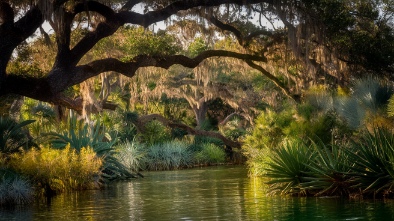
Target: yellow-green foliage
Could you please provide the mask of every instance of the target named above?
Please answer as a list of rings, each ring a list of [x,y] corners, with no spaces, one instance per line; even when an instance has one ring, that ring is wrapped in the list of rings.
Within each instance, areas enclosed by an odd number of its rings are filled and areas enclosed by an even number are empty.
[[[36,183],[39,187],[46,188],[50,188],[51,191],[60,192],[70,190],[85,189],[97,187],[98,182],[102,165],[102,159],[98,158],[91,147],[82,148],[80,152],[78,153],[67,144],[66,148],[60,150],[47,147],[42,147],[38,150],[34,149],[18,154],[13,155],[11,159],[11,166],[20,173],[26,175]]]
[[[248,158],[247,163],[246,161],[249,171],[249,175],[253,177],[259,177],[264,176],[267,172],[268,165],[271,161],[271,156],[272,150],[268,148],[257,148],[252,146],[244,145],[242,148],[244,155]]]

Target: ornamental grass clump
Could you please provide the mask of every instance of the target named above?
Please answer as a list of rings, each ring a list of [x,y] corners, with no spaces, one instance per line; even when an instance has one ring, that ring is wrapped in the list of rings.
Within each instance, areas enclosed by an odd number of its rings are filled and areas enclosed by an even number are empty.
[[[102,159],[96,156],[96,154],[91,147],[82,147],[79,152],[67,145],[66,148],[60,150],[47,147],[41,147],[39,150],[34,148],[28,151],[13,155],[10,161],[10,165],[19,173],[27,176],[33,183],[37,185],[38,189],[43,189],[47,193],[51,193],[62,192],[71,190],[75,190],[97,188],[99,185],[99,179],[101,175]]]
[[[117,152],[113,146],[117,143],[116,134],[114,131],[106,132],[105,127],[98,121],[92,126],[72,115],[69,119],[66,130],[61,133],[49,133],[49,140],[53,148],[63,149],[68,145],[78,153],[83,148],[88,146],[94,151],[96,155],[102,159],[102,166],[101,170],[102,172],[100,177],[102,183],[107,183],[113,180],[132,178],[136,176],[122,164],[118,160],[115,156]]]
[[[129,170],[135,173],[137,173],[142,169],[145,167],[146,156],[147,152],[145,146],[135,141],[131,142],[127,141],[115,147],[116,151],[115,158]]]
[[[11,170],[7,168],[0,168],[0,205],[16,205],[27,204],[31,202],[33,198],[33,188],[29,181],[23,178],[19,175],[15,173]]]
[[[188,144],[180,141],[171,141],[173,142],[168,142],[160,144],[156,144],[149,147],[147,152],[146,159],[146,168],[149,170],[165,170],[178,169],[193,166],[193,161],[192,152],[188,148]]]

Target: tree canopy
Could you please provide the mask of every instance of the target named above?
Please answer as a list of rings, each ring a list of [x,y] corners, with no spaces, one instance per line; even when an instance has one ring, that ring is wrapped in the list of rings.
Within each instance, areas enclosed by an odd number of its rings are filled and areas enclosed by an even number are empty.
[[[104,72],[116,72],[128,77],[133,77],[138,69],[145,67],[158,67],[167,69],[175,64],[190,68],[194,68],[207,58],[218,57],[229,57],[242,60],[266,76],[288,96],[297,100],[302,87],[322,79],[337,84],[346,84],[351,74],[368,72],[390,77],[394,68],[393,25],[393,2],[389,0],[382,1],[374,0],[344,0],[281,0],[173,0],[169,1],[133,0],[93,0],[52,0],[16,1],[0,0],[0,95],[16,94],[77,109],[81,107],[82,101],[69,96],[64,92],[69,88]],[[155,53],[142,44],[139,49],[122,58],[110,53],[103,53],[99,56],[87,59],[87,54],[100,45],[103,40],[113,35],[123,26],[139,26],[145,28],[162,21],[178,25],[182,29],[177,34],[184,38],[197,37],[185,32],[208,32],[212,38],[228,37],[237,40],[243,51],[236,51],[195,46],[191,54],[182,53],[172,48],[159,48],[160,53]],[[39,62],[46,63],[47,69],[37,69],[34,62],[27,59],[17,70],[10,64],[24,57],[23,48],[29,42],[35,41],[39,38],[45,39],[53,54]],[[298,87],[293,88],[279,74],[285,75],[289,81],[297,81]],[[276,69],[272,68],[273,62],[283,62]],[[45,33],[44,26],[50,26],[52,33]],[[263,18],[273,25],[269,27],[261,22]],[[143,42],[148,46],[155,42],[151,42]],[[183,42],[193,42],[193,39],[187,39]],[[197,25],[184,21],[195,21]]]

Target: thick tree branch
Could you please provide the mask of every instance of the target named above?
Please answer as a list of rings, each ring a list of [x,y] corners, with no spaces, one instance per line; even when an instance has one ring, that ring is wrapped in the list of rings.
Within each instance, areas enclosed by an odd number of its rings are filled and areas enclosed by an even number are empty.
[[[126,2],[127,3],[123,5],[121,9],[121,11],[127,11],[132,9],[133,7],[143,1],[141,0],[129,0]]]
[[[272,81],[275,85],[279,87],[286,96],[292,99],[297,102],[300,102],[300,97],[297,95],[293,95],[283,83],[277,78],[262,67],[256,64],[250,60],[249,60],[245,62],[251,67],[257,70],[258,70]]]
[[[145,67],[159,67],[167,69],[173,65],[178,64],[191,68],[197,67],[204,59],[215,57],[231,57],[243,60],[252,60],[265,62],[267,58],[263,57],[221,50],[209,50],[203,52],[194,58],[189,58],[183,55],[163,56],[154,56],[142,55],[135,57],[131,62],[125,62],[112,58],[97,60],[90,63],[65,70],[54,70],[51,74],[44,78],[24,77],[10,74],[6,79],[6,83],[2,90],[0,90],[0,94],[13,93],[48,102],[57,102],[60,93],[69,87],[80,83],[101,73],[112,71],[117,72],[129,77],[133,77],[138,68]]]
[[[220,29],[224,31],[228,31],[234,34],[237,39],[239,44],[244,47],[249,43],[252,39],[261,35],[269,36],[269,37],[273,36],[273,33],[269,31],[265,30],[261,30],[251,33],[247,36],[244,36],[238,29],[233,26],[232,25],[223,23],[211,14],[205,14],[204,17],[214,25]]]
[[[208,7],[217,6],[225,4],[231,4],[244,5],[260,3],[268,3],[272,4],[274,0],[208,0],[210,1],[203,0],[199,1],[193,0],[186,0],[180,1],[175,2],[160,10],[152,11],[145,14],[140,14],[133,12],[124,11],[119,13],[119,16],[123,18],[125,22],[132,24],[137,24],[146,27],[150,26],[150,25],[160,21],[166,20],[166,19],[180,11],[189,9],[201,6]]]
[[[87,3],[83,3],[77,4],[74,10],[74,16],[79,13],[87,10],[96,12],[100,14],[106,18],[105,22],[100,22],[97,27],[94,31],[87,34],[79,41],[71,51],[73,62],[72,60],[72,64],[75,65],[79,62],[82,57],[96,45],[98,41],[115,33],[118,28],[124,24],[125,24],[121,18],[116,16],[115,12],[109,7],[101,3],[92,1],[88,1]]]
[[[37,5],[33,6],[15,23],[11,22],[12,13],[4,2],[2,9],[8,11],[1,14],[2,22],[0,26],[0,94],[13,93],[48,102],[59,102],[59,94],[70,86],[80,83],[89,78],[107,71],[115,71],[130,77],[134,76],[135,72],[138,68],[151,66],[165,68],[178,64],[191,68],[195,67],[205,59],[212,57],[230,57],[246,60],[266,62],[266,58],[262,57],[226,51],[205,51],[196,57],[191,58],[181,55],[168,56],[164,57],[140,55],[130,62],[122,62],[112,58],[94,61],[84,65],[77,65],[82,57],[93,48],[99,40],[111,35],[121,26],[127,23],[141,25],[145,27],[156,22],[161,21],[180,11],[202,6],[203,7],[218,6],[224,4],[235,4],[242,5],[260,3],[272,3],[274,0],[187,0],[174,2],[162,9],[141,14],[124,10],[139,2],[139,0],[130,0],[121,11],[117,13],[109,7],[95,1],[88,1],[76,5],[71,12],[66,10],[65,4],[68,0],[45,1],[53,5],[48,6],[51,12],[62,13],[56,22],[64,29],[57,29],[58,52],[55,63],[52,70],[43,78],[30,77],[28,72],[24,76],[6,72],[6,68],[14,49],[35,32],[44,22],[44,14]],[[70,49],[70,41],[71,25],[75,15],[84,11],[94,11],[105,17],[105,21],[98,24],[96,29],[85,36],[76,44],[74,48]]]
[[[74,76],[70,79],[68,87],[80,83],[89,78],[104,72],[112,71],[117,72],[129,77],[133,77],[137,69],[141,67],[158,67],[166,69],[176,64],[178,64],[190,68],[195,68],[205,59],[213,57],[230,57],[239,59],[266,62],[267,59],[264,57],[221,50],[209,50],[203,52],[194,58],[190,58],[183,55],[161,56],[154,56],[142,55],[135,57],[131,62],[125,62],[112,58],[97,60],[85,65],[77,66],[74,70]]]

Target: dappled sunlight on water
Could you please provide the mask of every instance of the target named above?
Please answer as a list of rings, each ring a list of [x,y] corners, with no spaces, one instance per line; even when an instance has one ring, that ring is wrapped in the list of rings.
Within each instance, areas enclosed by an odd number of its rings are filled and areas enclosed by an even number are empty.
[[[53,198],[48,202],[37,202],[33,205],[20,208],[0,209],[0,220],[151,220],[301,220],[305,221],[316,220],[394,220],[394,201],[352,201],[336,198],[311,198],[271,197],[266,195],[266,186],[260,178],[249,178],[245,167],[237,166],[233,167],[212,167],[199,169],[159,172],[145,172],[145,178],[123,182],[116,183],[104,190],[98,191],[85,191],[60,195]]]

